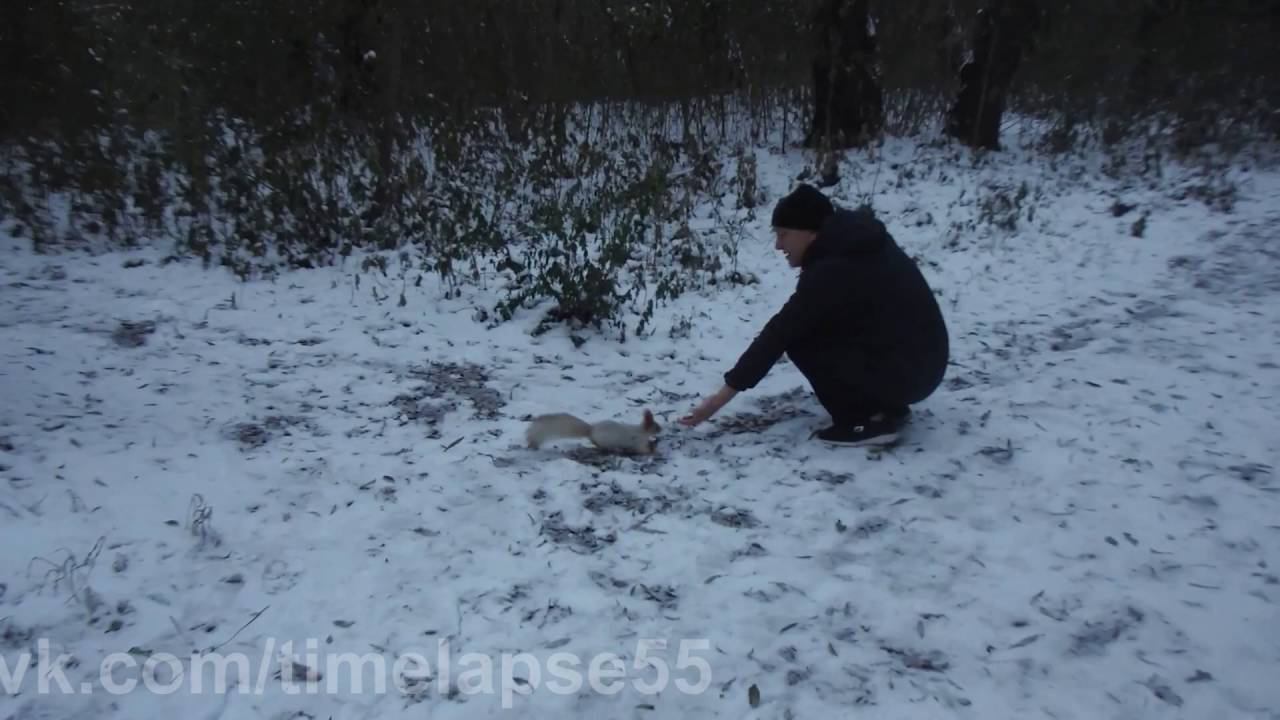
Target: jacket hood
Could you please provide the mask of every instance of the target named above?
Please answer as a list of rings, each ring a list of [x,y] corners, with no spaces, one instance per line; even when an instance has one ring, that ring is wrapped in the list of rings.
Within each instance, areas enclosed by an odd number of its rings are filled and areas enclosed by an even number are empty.
[[[825,257],[852,257],[869,255],[881,251],[889,242],[889,236],[885,226],[869,208],[863,207],[854,210],[840,209],[830,215],[805,253],[802,263],[803,268]]]

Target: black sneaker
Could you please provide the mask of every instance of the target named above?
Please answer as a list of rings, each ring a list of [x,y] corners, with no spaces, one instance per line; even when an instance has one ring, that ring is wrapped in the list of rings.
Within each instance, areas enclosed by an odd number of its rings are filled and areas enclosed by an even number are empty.
[[[897,442],[899,438],[898,428],[900,420],[888,420],[878,415],[861,423],[849,425],[833,425],[814,433],[817,438],[829,444],[854,447],[891,445]]]

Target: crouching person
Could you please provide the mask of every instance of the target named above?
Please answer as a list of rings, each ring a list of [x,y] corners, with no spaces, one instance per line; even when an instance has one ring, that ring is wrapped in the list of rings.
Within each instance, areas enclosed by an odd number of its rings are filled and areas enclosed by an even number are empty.
[[[772,218],[776,247],[799,273],[796,289],[781,309],[771,318],[725,376],[723,388],[701,402],[681,423],[693,427],[714,415],[738,393],[754,388],[785,353],[811,386],[815,396],[831,416],[831,425],[815,433],[820,440],[843,446],[894,443],[913,406],[928,398],[941,384],[949,359],[948,329],[930,285],[918,267],[869,209],[836,209],[825,195],[812,186],[802,185],[777,203]]]

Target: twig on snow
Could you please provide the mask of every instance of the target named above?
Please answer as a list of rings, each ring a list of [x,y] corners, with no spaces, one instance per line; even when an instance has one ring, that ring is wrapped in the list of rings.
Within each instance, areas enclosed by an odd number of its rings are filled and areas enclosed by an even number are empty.
[[[252,615],[253,616],[230,637],[226,640],[218,645],[208,650],[209,653],[215,652],[232,641],[245,629],[251,624],[269,608],[269,605],[263,608]]]

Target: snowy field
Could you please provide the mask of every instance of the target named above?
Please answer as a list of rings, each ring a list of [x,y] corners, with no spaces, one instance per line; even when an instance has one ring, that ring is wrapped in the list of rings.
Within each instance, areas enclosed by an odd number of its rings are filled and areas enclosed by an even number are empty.
[[[1280,202],[1280,172],[1238,164],[1218,175],[1167,165],[1149,184],[1107,176],[1103,162],[1060,157],[1055,167],[1010,150],[977,167],[954,152],[895,140],[874,157],[852,154],[832,195],[844,204],[869,191],[891,230],[936,284],[952,333],[953,363],[943,388],[919,407],[905,443],[885,452],[826,448],[807,437],[827,419],[786,361],[704,427],[683,430],[675,421],[710,391],[795,284],[767,229],[768,211],[805,165],[802,155],[757,151],[766,199],[740,260],[762,283],[685,297],[660,311],[654,336],[621,344],[595,339],[578,348],[563,331],[532,337],[536,312],[489,331],[472,314],[496,295],[447,300],[429,277],[399,305],[400,279],[329,268],[246,285],[194,265],[162,265],[163,250],[84,257],[31,255],[23,242],[4,240],[0,288],[0,719],[159,718],[773,718],[1142,720],[1148,718],[1280,719],[1280,433]],[[638,421],[645,406],[665,425],[657,456],[643,459],[602,456],[573,441],[530,452],[520,444],[525,418],[548,410]]]

